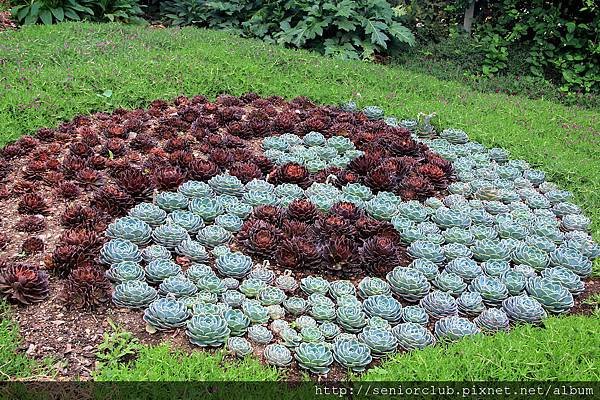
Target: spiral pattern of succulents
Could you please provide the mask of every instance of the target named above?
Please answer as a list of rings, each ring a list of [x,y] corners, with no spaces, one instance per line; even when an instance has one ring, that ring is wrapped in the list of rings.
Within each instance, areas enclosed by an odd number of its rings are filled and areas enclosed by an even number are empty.
[[[467,336],[504,331],[519,323],[540,324],[548,315],[568,313],[582,293],[600,248],[589,235],[591,222],[571,200],[572,194],[547,181],[544,173],[498,148],[487,149],[459,129],[434,130],[432,126],[386,116],[380,107],[371,106],[359,111],[352,102],[335,107],[319,107],[303,97],[288,102],[276,96],[264,99],[250,93],[239,98],[222,94],[214,103],[201,96],[176,99],[173,104],[155,100],[147,110],[121,110],[78,118],[55,129],[43,129],[4,147],[0,153],[0,202],[15,203],[11,225],[2,220],[3,227],[17,235],[0,235],[0,245],[4,258],[0,270],[0,294],[15,302],[30,304],[46,300],[49,290],[48,274],[56,275],[62,299],[69,307],[92,309],[106,305],[136,310],[149,332],[181,330],[195,347],[224,347],[233,355],[261,354],[264,362],[283,369],[293,364],[314,374],[326,374],[335,364],[358,373],[398,351],[414,351]],[[51,230],[61,233],[45,244],[43,233]]]

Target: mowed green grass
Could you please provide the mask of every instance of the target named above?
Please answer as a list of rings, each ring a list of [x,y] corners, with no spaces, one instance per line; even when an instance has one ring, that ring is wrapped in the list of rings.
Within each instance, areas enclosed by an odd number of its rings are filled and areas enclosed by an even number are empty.
[[[600,322],[598,317],[569,316],[560,318],[553,317],[546,320],[544,329],[528,325],[517,326],[509,333],[501,333],[490,336],[481,335],[448,345],[440,345],[422,350],[397,355],[360,376],[351,376],[353,381],[498,381],[528,380],[597,381],[600,377],[600,337],[597,333]],[[213,381],[242,381],[273,380],[286,376],[283,372],[261,365],[252,357],[233,363],[223,362],[223,352],[212,355],[203,352],[187,355],[164,344],[156,347],[144,347],[135,361],[113,365],[101,369],[96,376],[97,381],[159,381],[167,379],[178,381],[194,380]]]
[[[264,95],[280,95],[288,98],[303,95],[323,104],[335,104],[355,96],[361,106],[380,105],[390,115],[407,118],[414,117],[420,112],[437,112],[437,126],[462,128],[484,145],[507,148],[514,158],[522,158],[546,172],[549,178],[575,193],[577,202],[592,219],[595,238],[600,238],[599,143],[600,110],[580,110],[546,101],[475,92],[466,86],[398,68],[355,62],[336,61],[303,51],[292,51],[250,40],[243,40],[225,33],[192,29],[154,29],[116,25],[72,23],[48,27],[30,26],[16,32],[0,32],[0,142],[5,143],[44,126],[54,126],[79,114],[123,108],[144,107],[155,98],[170,99],[176,96],[202,94],[212,97],[224,92],[236,95],[251,91]],[[443,346],[398,356],[364,375],[361,379],[512,379],[598,379],[598,318],[567,317],[548,320],[547,329],[521,327],[508,334],[463,341],[447,348]],[[218,356],[196,355],[189,357],[160,346],[144,349],[136,361],[99,371],[98,380],[154,380],[160,377],[148,369],[159,368],[161,380],[184,380],[196,375],[216,378],[223,371],[230,378],[249,375],[268,380],[280,376],[267,367],[245,362],[231,365]],[[18,341],[15,325],[7,321],[0,332],[0,341],[8,344],[3,354],[14,354]],[[27,376],[30,367],[17,367],[12,375]]]
[[[600,237],[600,110],[580,110],[545,101],[476,92],[464,85],[395,67],[333,60],[304,51],[289,50],[252,40],[244,40],[226,33],[189,28],[181,29],[156,29],[118,25],[69,23],[49,27],[29,26],[17,32],[0,32],[0,139],[5,142],[45,126],[54,126],[77,115],[120,107],[145,107],[153,98],[171,99],[178,95],[202,94],[213,97],[221,93],[241,94],[250,91],[265,95],[280,95],[288,98],[303,95],[325,104],[335,104],[359,95],[359,105],[381,105],[388,114],[406,118],[416,117],[419,112],[437,112],[439,126],[465,129],[472,138],[490,146],[507,148],[515,158],[522,158],[545,171],[550,179],[573,191],[577,201],[593,220],[595,238]]]

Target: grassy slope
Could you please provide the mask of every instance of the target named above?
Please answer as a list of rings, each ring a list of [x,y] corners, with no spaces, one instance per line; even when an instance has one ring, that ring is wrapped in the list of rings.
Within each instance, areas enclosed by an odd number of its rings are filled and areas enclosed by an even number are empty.
[[[514,157],[523,158],[547,172],[550,177],[576,193],[577,200],[594,220],[595,235],[600,238],[600,181],[599,142],[600,110],[584,111],[545,101],[476,92],[463,85],[396,68],[357,62],[344,62],[328,59],[303,51],[286,50],[255,41],[238,39],[225,33],[190,29],[157,30],[116,25],[98,25],[73,23],[49,27],[35,26],[0,35],[0,91],[0,131],[4,141],[89,111],[124,107],[142,107],[155,98],[169,99],[180,94],[203,94],[212,96],[224,92],[236,94],[253,91],[266,95],[275,94],[290,97],[306,95],[321,103],[338,103],[360,92],[362,105],[378,104],[392,115],[411,117],[422,111],[439,113],[439,125],[465,129],[475,139],[489,146],[500,146],[510,150]],[[100,96],[107,90],[112,90],[112,97]]]
[[[0,33],[0,141],[5,142],[44,126],[53,126],[78,114],[121,107],[142,107],[155,98],[169,99],[177,95],[257,92],[264,95],[308,96],[321,103],[338,103],[360,92],[362,105],[379,104],[391,115],[414,117],[419,111],[439,113],[439,125],[463,128],[474,138],[489,146],[499,146],[509,149],[514,157],[523,158],[544,170],[555,180],[576,193],[578,201],[593,219],[596,238],[600,237],[600,194],[598,144],[599,111],[582,111],[548,102],[494,94],[475,93],[463,85],[400,69],[354,62],[341,62],[327,59],[302,51],[285,50],[254,41],[237,39],[224,33],[192,29],[174,30],[156,30],[116,25],[64,24],[50,27],[28,27],[18,32]],[[587,341],[579,332],[586,332],[599,320],[571,317],[553,323],[550,330],[524,329],[510,335],[458,344],[458,354],[440,347],[421,353],[398,357],[386,365],[387,377],[377,368],[364,378],[395,378],[426,377],[435,365],[439,370],[433,378],[499,376],[521,379],[532,377],[598,377],[598,366],[591,361],[598,344]],[[528,340],[547,344],[512,363],[514,349],[526,349]],[[469,358],[458,356],[464,351],[481,360],[477,355],[487,354],[489,360],[478,369]],[[133,370],[120,377],[140,378],[140,372]],[[448,358],[448,369],[438,367]],[[579,363],[563,361],[567,356]],[[109,89],[113,95],[102,96]],[[171,376],[187,376],[178,372]]]

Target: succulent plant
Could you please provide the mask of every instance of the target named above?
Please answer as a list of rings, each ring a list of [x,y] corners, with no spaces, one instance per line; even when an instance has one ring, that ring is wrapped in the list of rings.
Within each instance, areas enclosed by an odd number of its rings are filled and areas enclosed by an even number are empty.
[[[253,325],[248,327],[247,332],[248,339],[252,342],[263,345],[269,344],[273,339],[273,335],[270,330],[266,327],[261,325]]]
[[[336,324],[330,321],[326,321],[321,324],[320,324],[318,328],[321,332],[322,333],[325,340],[331,340],[338,336],[341,332],[341,328]]]
[[[131,280],[117,285],[112,296],[113,303],[119,307],[130,308],[134,309],[141,308],[148,306],[151,302],[155,300],[158,294],[156,290],[148,285],[146,282],[141,281]]]
[[[350,305],[339,306],[336,312],[337,316],[337,322],[344,330],[348,332],[355,333],[360,332],[363,327],[367,324],[365,311],[364,313],[360,307]]]
[[[520,264],[529,265],[537,271],[541,271],[547,267],[549,263],[549,259],[546,252],[537,248],[533,246],[520,243],[514,250],[512,255],[512,259],[515,263]]]
[[[221,296],[221,300],[225,303],[234,308],[239,308],[246,299],[246,298],[242,293],[235,290],[226,290]]]
[[[196,198],[211,197],[214,195],[214,191],[212,189],[208,184],[204,182],[194,181],[188,181],[179,186],[178,192],[189,198]]]
[[[408,267],[416,270],[422,273],[428,280],[432,280],[436,278],[439,273],[438,265],[437,265],[431,261],[424,259],[415,259],[410,263]]]
[[[290,348],[294,348],[298,346],[302,342],[302,338],[299,333],[295,330],[291,328],[287,328],[280,331],[280,335],[283,345]]]
[[[208,275],[215,275],[212,269],[209,265],[193,263],[185,272],[186,277],[196,283],[201,277]]]
[[[46,272],[38,269],[37,267],[25,264],[11,264],[0,267],[0,296],[5,297],[9,300],[25,305],[41,302],[49,295],[48,276]]]
[[[238,357],[244,357],[253,353],[253,349],[249,341],[244,338],[240,337],[230,337],[227,341],[227,350],[233,354]]]
[[[427,207],[422,206],[420,202],[414,201],[410,201],[401,203],[397,207],[398,213],[396,219],[398,223],[397,217],[405,218],[413,222],[418,223],[426,221],[429,215],[429,211]],[[393,219],[392,224],[396,225]]]
[[[540,324],[547,315],[541,304],[535,299],[526,295],[519,295],[517,296],[513,296],[506,299],[502,302],[502,309],[511,321],[518,322],[536,324]]]
[[[472,222],[469,214],[460,210],[453,209],[444,207],[436,209],[433,215],[431,216],[431,220],[439,226],[444,229],[456,227],[461,228],[469,228]]]
[[[266,306],[275,305],[281,304],[288,296],[280,289],[272,286],[268,286],[259,292],[258,298],[262,305]]]
[[[193,198],[190,202],[188,207],[190,211],[202,218],[206,222],[213,222],[216,218],[218,216],[224,213],[224,206],[220,202],[213,198]]]
[[[373,277],[365,277],[359,282],[358,289],[358,295],[364,299],[370,296],[379,295],[390,295],[391,291],[390,285],[385,281],[379,278]]]
[[[253,264],[251,258],[239,252],[231,252],[220,256],[216,258],[215,266],[220,274],[228,277],[239,278],[245,277],[251,270]]]
[[[142,258],[145,262],[149,263],[150,262],[158,259],[162,259],[171,260],[172,256],[170,250],[163,246],[154,244],[147,247],[142,251]]]
[[[236,232],[240,230],[243,224],[243,219],[238,216],[231,214],[224,214],[217,216],[214,223],[220,226],[231,232]]]
[[[420,300],[419,304],[427,313],[431,317],[435,319],[457,315],[458,311],[457,305],[455,299],[448,293],[440,291],[433,291],[422,299]]]
[[[157,206],[166,211],[169,212],[177,210],[183,210],[187,209],[188,205],[188,198],[181,193],[173,192],[161,192],[156,196],[155,201]]]
[[[223,278],[222,281],[223,285],[225,286],[227,290],[237,290],[235,289],[239,288],[240,282],[238,279],[230,277],[225,277],[227,278]]]
[[[437,264],[444,262],[445,258],[443,251],[441,246],[424,240],[419,240],[410,244],[407,250],[410,255],[414,258],[419,258],[426,259],[433,262]]]
[[[213,248],[210,252],[214,257],[218,257],[231,253],[231,248],[227,245],[218,245]]]
[[[130,217],[133,217],[145,222],[152,227],[156,227],[163,224],[166,220],[167,216],[167,212],[162,209],[156,205],[149,203],[140,203],[131,209],[128,213]]]
[[[445,268],[445,271],[451,273],[458,275],[465,280],[470,281],[481,275],[483,272],[480,266],[474,261],[471,259],[462,257],[453,260],[448,263]]]
[[[242,310],[248,317],[253,324],[261,324],[266,323],[269,319],[269,315],[268,310],[257,301],[247,301],[242,304]]]
[[[299,315],[305,312],[308,308],[309,304],[303,299],[299,297],[290,297],[283,301],[283,305],[287,311],[294,315]]]
[[[263,290],[267,288],[267,284],[262,280],[255,278],[248,278],[241,282],[239,289],[243,294],[250,298],[258,297],[259,293]]]
[[[316,326],[306,326],[301,329],[300,334],[301,340],[304,342],[314,343],[318,343],[323,342],[325,338],[323,334],[320,329]]]
[[[479,293],[475,292],[463,292],[458,298],[456,302],[457,304],[459,315],[466,316],[476,316],[486,309],[485,308],[482,297]]]
[[[257,279],[262,281],[267,284],[271,284],[275,278],[275,274],[272,270],[268,268],[270,262],[266,261],[261,265],[257,265],[252,269],[248,275],[249,278]]]
[[[375,197],[365,203],[365,209],[370,216],[378,220],[383,221],[388,221],[397,214],[398,210],[396,205],[390,202],[380,200],[376,197]]]
[[[511,296],[516,296],[520,294],[524,291],[526,283],[527,277],[521,272],[514,269],[505,272],[501,277],[502,283],[504,283],[508,291]]]
[[[358,339],[367,345],[371,351],[371,353],[374,358],[378,358],[390,355],[396,351],[397,344],[397,340],[393,333],[389,329],[370,327],[365,327],[362,332],[358,334]]]
[[[116,264],[123,261],[131,261],[137,263],[141,261],[142,257],[137,245],[127,240],[121,239],[113,239],[103,245],[99,258],[102,263],[108,265]]]
[[[481,240],[476,240],[474,244],[471,248],[473,255],[476,260],[485,262],[492,260],[503,260],[507,261],[511,259],[510,249],[504,243],[496,241],[489,239],[483,239]]]
[[[563,267],[572,271],[583,278],[588,277],[592,271],[592,262],[580,252],[578,250],[564,246],[560,246],[549,255],[550,265]]]
[[[392,291],[403,299],[412,302],[416,302],[428,294],[431,288],[431,286],[423,273],[413,268],[401,267],[397,267],[386,275],[386,279],[389,283]]]
[[[209,315],[223,315],[221,308],[216,303],[204,302],[201,301],[194,304],[192,308],[194,315],[204,316]]]
[[[344,339],[335,341],[333,348],[333,356],[336,362],[354,372],[361,372],[365,370],[368,365],[372,362],[371,352],[369,348],[366,344],[362,343],[357,340]]]
[[[363,306],[365,312],[369,317],[376,316],[380,317],[386,320],[391,324],[396,324],[400,322],[402,317],[402,305],[395,299],[391,296],[387,295],[374,295],[376,296],[371,296],[365,299]]]
[[[330,294],[333,298],[337,299],[341,296],[346,295],[356,295],[356,289],[351,281],[345,280],[339,280],[331,283],[329,289]]]
[[[223,174],[212,177],[208,182],[208,183],[213,190],[218,194],[225,194],[232,195],[238,197],[242,194],[244,190],[244,186],[242,182],[236,177],[230,175]]]
[[[476,317],[473,321],[481,330],[485,332],[489,332],[493,333],[501,331],[509,331],[509,321],[508,317],[505,312],[501,309],[495,308],[490,308],[483,311],[480,315]]]
[[[238,202],[238,203],[229,204],[225,206],[225,210],[229,216],[230,215],[236,216],[242,219],[246,219],[251,213],[253,209],[253,207],[245,203]]]
[[[363,201],[369,201],[373,197],[373,193],[369,187],[356,183],[350,183],[343,187],[342,190],[343,193],[349,195],[356,197]]]
[[[214,293],[218,295],[223,293],[228,289],[224,285],[222,281],[216,275],[212,274],[208,274],[200,277],[196,282],[197,287],[200,292],[207,292]]]
[[[168,223],[155,228],[152,234],[152,238],[155,243],[165,247],[169,249],[175,249],[182,241],[191,239],[188,233],[183,227],[172,223]]]
[[[313,305],[310,309],[310,315],[315,319],[319,321],[330,321],[336,319],[336,308],[332,305],[320,304],[316,304],[318,305]]]
[[[229,243],[232,238],[232,234],[228,231],[222,227],[218,225],[211,225],[204,228],[199,231],[196,237],[199,242],[206,247],[213,248],[217,246]]]
[[[283,345],[279,344],[270,344],[265,347],[263,354],[267,363],[279,367],[285,367],[290,365],[292,361],[292,353],[288,348]]]
[[[286,313],[284,307],[278,304],[275,304],[273,305],[266,306],[270,319],[275,320],[281,319],[285,317]]]
[[[332,352],[326,344],[322,343],[309,343],[303,342],[296,348],[294,357],[297,361],[300,368],[309,370],[311,372],[317,374],[325,374],[329,372],[330,368],[330,365],[334,362]]]
[[[424,308],[415,304],[414,306],[407,306],[403,308],[402,313],[402,321],[406,323],[407,322],[414,323],[425,326],[429,321],[429,316]]]
[[[545,269],[541,273],[542,277],[558,283],[563,286],[571,292],[571,294],[575,296],[580,294],[585,290],[585,286],[580,277],[576,274],[570,270],[562,267],[553,267]]]
[[[489,306],[499,306],[503,300],[509,296],[509,290],[500,278],[481,275],[472,281],[469,287],[469,291],[479,293],[483,299],[484,303]]]
[[[316,293],[327,294],[329,290],[330,285],[328,281],[321,277],[312,276],[312,275],[301,279],[300,287],[305,293],[309,294]]]
[[[469,140],[468,136],[463,130],[452,128],[447,128],[440,133],[440,137],[444,139],[453,144],[466,144]]]
[[[142,267],[137,263],[130,261],[126,261],[114,264],[105,272],[108,279],[117,284],[132,280],[144,280],[145,276],[145,273]]]
[[[431,332],[419,324],[411,322],[407,322],[396,325],[391,332],[395,337],[400,348],[407,351],[418,349],[422,349],[428,346],[435,344],[435,338],[431,333]]]
[[[109,225],[105,232],[106,236],[111,239],[119,239],[128,240],[137,245],[144,245],[149,243],[152,229],[146,222],[134,217],[124,217],[118,219]]]
[[[504,273],[510,269],[510,265],[507,261],[499,260],[491,260],[480,264],[485,274],[491,277],[501,277]]]
[[[299,286],[295,278],[291,275],[291,271],[287,270],[281,275],[276,278],[274,282],[275,286],[287,293],[294,293]]]
[[[452,272],[443,271],[441,274],[437,275],[433,282],[433,283],[438,289],[456,296],[460,295],[467,288],[467,284],[464,281],[462,277]]]
[[[547,311],[555,314],[566,313],[573,307],[574,303],[573,297],[569,290],[556,281],[546,277],[540,278],[536,277],[528,279],[526,286],[526,289],[530,296],[539,302]]]
[[[159,293],[162,295],[171,295],[177,298],[184,297],[188,297],[194,295],[198,290],[195,284],[190,280],[186,278],[182,275],[177,275],[171,277],[165,278],[159,286]]]
[[[178,328],[184,326],[188,318],[190,318],[191,314],[185,304],[173,298],[159,298],[151,303],[145,311],[143,318],[146,323],[156,330],[168,330]]]
[[[206,250],[204,246],[198,242],[190,239],[186,239],[177,245],[175,251],[177,254],[185,257],[191,261],[197,263],[203,263],[209,261],[209,255]]]
[[[174,224],[178,225],[185,229],[189,234],[196,234],[200,229],[204,227],[204,222],[201,217],[196,214],[186,210],[175,210],[169,214],[167,221]]]
[[[225,344],[230,334],[230,330],[224,317],[217,315],[194,315],[187,323],[186,335],[187,335],[191,343],[203,347],[217,347]]]
[[[472,253],[468,246],[458,243],[450,243],[443,246],[442,249],[446,258],[449,260],[454,260],[462,258],[470,258],[472,255]]]
[[[148,282],[157,284],[163,282],[165,279],[179,275],[181,272],[181,267],[177,264],[170,260],[164,259],[156,259],[158,260],[151,261],[146,267],[145,271]]]
[[[481,332],[477,326],[466,318],[454,316],[449,316],[436,321],[434,329],[436,337],[440,340],[444,340],[455,341],[465,337],[477,334]]]

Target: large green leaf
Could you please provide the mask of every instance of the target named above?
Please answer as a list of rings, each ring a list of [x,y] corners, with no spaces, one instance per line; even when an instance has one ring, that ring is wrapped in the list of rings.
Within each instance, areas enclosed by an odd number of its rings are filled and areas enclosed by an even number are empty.
[[[365,27],[365,32],[370,36],[373,43],[378,45],[384,48],[387,48],[387,42],[389,38],[384,31],[388,29],[388,25],[381,21],[373,20],[364,18],[363,26]]]
[[[42,10],[41,10],[39,15],[44,25],[51,25],[52,23],[52,15],[50,10],[48,9],[44,9]]]
[[[415,46],[415,38],[412,32],[406,27],[400,24],[395,22],[389,26],[389,31],[392,36],[402,42],[406,43],[410,46]]]
[[[54,16],[57,20],[62,22],[64,19],[64,11],[62,7],[58,7],[56,8],[52,8],[51,11]]]

